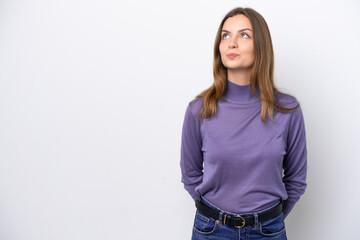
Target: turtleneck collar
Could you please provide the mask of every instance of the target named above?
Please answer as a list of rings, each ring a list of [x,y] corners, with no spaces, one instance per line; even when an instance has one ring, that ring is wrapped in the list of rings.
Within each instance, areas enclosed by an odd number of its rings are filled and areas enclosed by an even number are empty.
[[[227,80],[227,84],[226,89],[224,94],[224,98],[232,102],[241,103],[239,104],[253,103],[261,100],[251,93],[250,84],[244,85],[239,85]],[[259,95],[260,97],[260,91],[258,87],[255,87],[256,91]]]

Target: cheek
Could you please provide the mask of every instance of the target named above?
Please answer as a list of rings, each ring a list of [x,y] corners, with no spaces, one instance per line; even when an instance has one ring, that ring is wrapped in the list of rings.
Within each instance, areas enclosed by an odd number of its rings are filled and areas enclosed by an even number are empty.
[[[249,47],[249,51],[250,51],[252,55],[255,55],[255,52],[253,43],[251,43]]]
[[[219,47],[219,51],[222,56],[224,53],[224,48],[222,44],[220,44]]]
[[[243,49],[242,50],[243,52],[251,55],[254,54],[254,49],[253,44],[246,44],[248,45],[243,45]]]

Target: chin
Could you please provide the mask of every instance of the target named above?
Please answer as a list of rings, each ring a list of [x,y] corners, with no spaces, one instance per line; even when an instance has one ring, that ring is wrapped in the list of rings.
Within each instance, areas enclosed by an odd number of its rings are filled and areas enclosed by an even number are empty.
[[[223,64],[226,68],[237,69],[237,68],[242,69],[247,69],[251,68],[253,64],[247,64],[236,62],[235,61],[231,62],[227,61],[224,65],[224,62]]]
[[[234,70],[237,69],[247,69],[248,67],[249,66],[245,66],[236,64],[228,64],[224,65],[226,68]]]

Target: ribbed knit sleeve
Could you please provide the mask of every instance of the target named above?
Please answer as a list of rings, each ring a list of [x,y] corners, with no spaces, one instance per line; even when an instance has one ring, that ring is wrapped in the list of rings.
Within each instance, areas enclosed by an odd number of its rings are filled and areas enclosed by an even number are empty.
[[[180,162],[181,172],[182,176],[181,181],[184,185],[184,187],[189,193],[195,201],[200,195],[195,189],[202,181],[203,175],[203,157],[201,149],[202,145],[202,139],[200,129],[200,121],[199,117],[194,117],[193,109],[194,99],[188,105],[186,110],[182,128],[181,149],[181,158]],[[196,115],[199,116],[199,114]]]
[[[292,113],[289,123],[287,142],[287,148],[283,163],[284,171],[284,175],[283,180],[288,195],[288,199],[284,201],[283,212],[285,217],[287,216],[301,196],[305,191],[307,184],[306,185],[307,163],[307,156],[306,137],[304,120],[302,110],[300,106]]]

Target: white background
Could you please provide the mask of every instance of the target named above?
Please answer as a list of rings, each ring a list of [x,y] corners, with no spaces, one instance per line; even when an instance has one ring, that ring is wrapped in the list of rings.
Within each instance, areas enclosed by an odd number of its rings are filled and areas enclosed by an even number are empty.
[[[195,211],[195,204],[180,182],[180,151],[181,129],[186,106],[197,94],[212,84],[213,46],[217,29],[226,13],[236,7],[252,7],[266,18],[272,37],[275,55],[275,81],[278,87],[295,96],[302,104],[307,134],[308,160],[308,188],[286,220],[287,235],[290,240],[360,239],[358,227],[360,211],[359,103],[360,59],[360,2],[355,0],[337,1],[188,1],[89,1],[83,0],[39,1],[1,0],[0,8],[0,240],[154,239],[175,240],[190,239]]]

